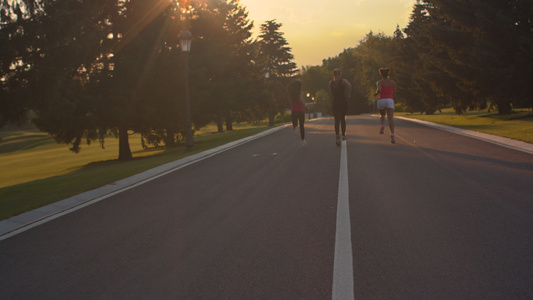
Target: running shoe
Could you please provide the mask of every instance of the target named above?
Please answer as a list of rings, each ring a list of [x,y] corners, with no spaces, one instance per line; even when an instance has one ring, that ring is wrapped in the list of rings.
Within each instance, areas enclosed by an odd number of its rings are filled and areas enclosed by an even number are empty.
[[[394,145],[395,141],[395,136],[393,135],[391,135],[391,143],[393,143]]]
[[[344,141],[346,141],[346,136],[344,134],[342,137],[343,142]]]
[[[306,145],[306,140],[304,139],[302,140],[301,141],[301,145],[304,146]]]
[[[380,129],[380,133],[379,131],[380,134],[384,134],[384,126],[383,125]]]
[[[338,134],[336,137],[336,145],[340,147],[341,143],[340,137]]]

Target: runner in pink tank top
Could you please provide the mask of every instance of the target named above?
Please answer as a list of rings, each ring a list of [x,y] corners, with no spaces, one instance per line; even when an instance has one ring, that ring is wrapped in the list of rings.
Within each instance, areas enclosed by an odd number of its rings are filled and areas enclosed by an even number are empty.
[[[390,98],[388,99],[393,99],[394,90],[394,86],[382,86],[381,89],[380,94],[380,98],[378,99],[385,99]]]
[[[387,116],[389,126],[391,133],[391,143],[395,143],[394,126],[393,113],[394,115],[394,102],[393,95],[395,91],[395,82],[389,78],[389,68],[381,68],[379,70],[382,80],[377,82],[377,88],[375,96],[379,95],[378,104],[378,108],[380,111],[380,124],[381,122],[380,134],[384,134],[385,120],[385,113]]]
[[[291,119],[293,126],[293,130],[295,133],[297,128],[299,124],[300,137],[301,139],[301,143],[304,147],[306,145],[304,124],[305,122],[305,107],[303,99],[302,82],[298,80],[294,80],[287,88],[291,102]]]

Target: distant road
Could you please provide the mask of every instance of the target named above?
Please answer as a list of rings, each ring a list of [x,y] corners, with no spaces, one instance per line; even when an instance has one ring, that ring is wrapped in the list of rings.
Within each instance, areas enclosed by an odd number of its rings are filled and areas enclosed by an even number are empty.
[[[306,123],[308,144],[303,148],[288,128],[201,161],[0,242],[0,299],[332,299],[336,235],[341,225],[337,220],[342,149],[335,146],[332,118]],[[387,134],[379,135],[378,118],[368,116],[354,116],[348,118],[348,141],[346,145],[347,195],[351,254],[353,282],[350,288],[355,299],[533,299],[533,155],[402,120],[397,120],[397,144],[391,144]]]

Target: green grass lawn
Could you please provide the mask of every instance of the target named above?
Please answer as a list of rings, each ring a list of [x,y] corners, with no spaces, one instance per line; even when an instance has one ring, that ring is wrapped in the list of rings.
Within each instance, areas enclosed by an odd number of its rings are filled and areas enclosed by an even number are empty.
[[[394,115],[427,121],[456,127],[476,131],[505,137],[530,143],[533,143],[533,113],[529,110],[515,110],[511,115],[497,115],[497,113],[488,113],[485,111],[480,111],[468,112],[462,115],[457,115],[451,108],[447,108],[432,115],[404,113],[400,112]]]
[[[97,143],[83,146],[80,153],[76,154],[68,150],[68,145],[58,144],[49,136],[36,130],[14,131],[0,131],[0,169],[0,220],[19,214],[122,179],[163,164],[237,140],[270,129],[265,122],[254,125],[244,124],[236,124],[233,131],[221,133],[216,133],[216,126],[209,126],[197,132],[194,139],[195,145],[191,151],[186,151],[184,146],[168,149],[161,148],[155,149],[142,149],[140,137],[135,135],[130,137],[130,145],[134,157],[133,161],[121,162],[117,161],[118,153],[118,139],[108,137],[105,141],[105,150]]]

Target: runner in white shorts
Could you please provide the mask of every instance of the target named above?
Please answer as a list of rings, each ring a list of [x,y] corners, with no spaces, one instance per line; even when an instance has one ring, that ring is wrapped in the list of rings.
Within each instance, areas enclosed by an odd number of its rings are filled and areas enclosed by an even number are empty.
[[[384,134],[385,118],[386,113],[389,124],[389,126],[391,133],[391,143],[395,143],[393,113],[394,115],[394,102],[393,95],[395,91],[395,82],[389,78],[389,68],[381,68],[379,70],[382,80],[377,82],[377,89],[375,94],[380,96],[377,103],[381,115],[380,119],[381,125],[380,130],[380,134]]]
[[[394,110],[394,100],[391,98],[381,98],[383,99],[378,99],[377,105],[379,110],[384,110],[388,108]]]

